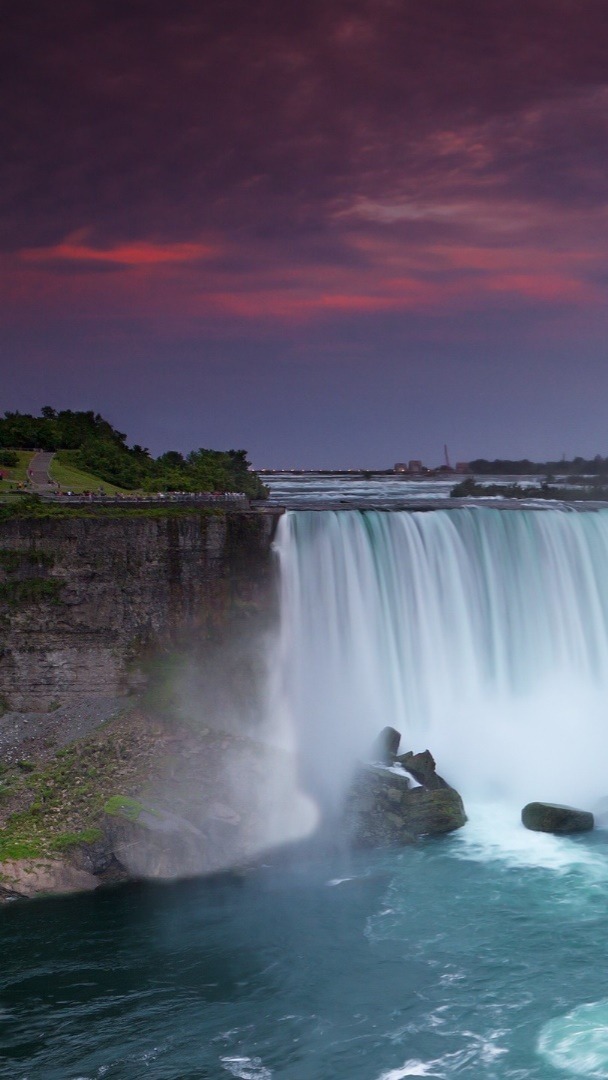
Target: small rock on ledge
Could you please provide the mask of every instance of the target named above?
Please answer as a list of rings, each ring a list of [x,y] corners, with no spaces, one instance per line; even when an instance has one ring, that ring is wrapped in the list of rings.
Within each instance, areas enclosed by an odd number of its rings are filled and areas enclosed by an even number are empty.
[[[522,822],[527,829],[559,835],[564,835],[588,831],[594,828],[594,815],[590,812],[563,805],[538,802],[533,802],[528,804],[523,808],[521,816]]]

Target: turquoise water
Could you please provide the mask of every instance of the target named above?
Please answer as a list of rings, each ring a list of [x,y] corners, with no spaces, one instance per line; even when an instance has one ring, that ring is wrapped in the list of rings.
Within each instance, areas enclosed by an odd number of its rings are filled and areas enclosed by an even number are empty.
[[[265,867],[243,880],[123,888],[86,897],[8,905],[0,914],[2,1076],[23,1080],[84,1080],[88,1078],[170,1080],[240,1078],[250,1080],[396,1080],[407,1076],[465,1077],[493,1080],[608,1075],[608,1048],[604,1044],[599,1070],[590,1063],[591,1028],[597,1040],[608,1025],[607,834],[569,841],[547,838],[548,866],[522,866],[522,858],[483,856],[463,833],[399,853],[329,858],[302,850],[291,866]],[[561,1053],[571,1058],[567,1069],[555,1068],[548,1055]]]
[[[224,881],[138,886],[73,898],[0,907],[0,1076],[16,1080],[227,1080],[400,1080],[412,1076],[482,1080],[549,1080],[560,1077],[608,1077],[608,831],[566,840],[525,831],[519,809],[532,798],[571,802],[591,810],[608,789],[608,515],[469,509],[420,513],[297,512],[285,515],[276,540],[282,573],[281,628],[272,646],[268,707],[291,732],[308,788],[325,806],[337,801],[356,757],[387,722],[403,732],[404,749],[432,748],[440,772],[463,793],[470,822],[455,835],[398,852],[326,855],[309,841],[288,859]]]

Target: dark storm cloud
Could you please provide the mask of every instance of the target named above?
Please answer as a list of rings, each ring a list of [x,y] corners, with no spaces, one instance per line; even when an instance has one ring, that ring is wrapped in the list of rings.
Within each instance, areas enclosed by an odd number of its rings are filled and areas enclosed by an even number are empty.
[[[527,4],[504,0],[401,0],[397,2],[248,2],[61,0],[56,3],[10,4],[3,14],[2,226],[3,244],[16,248],[53,244],[82,227],[92,228],[101,243],[148,236],[174,241],[214,230],[246,230],[263,240],[317,247],[336,211],[355,197],[394,197],[424,181],[456,189],[468,175],[544,199],[591,201],[603,198],[600,144],[605,135],[605,101],[601,89],[607,77],[608,22],[603,0],[532,0]],[[441,142],[441,133],[461,133],[463,141]]]

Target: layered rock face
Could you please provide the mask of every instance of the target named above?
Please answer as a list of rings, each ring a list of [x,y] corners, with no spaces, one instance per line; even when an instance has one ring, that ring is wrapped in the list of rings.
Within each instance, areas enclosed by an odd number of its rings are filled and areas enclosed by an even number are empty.
[[[61,519],[11,519],[0,524],[0,701],[3,710],[40,712],[55,709],[77,696],[120,696],[141,684],[141,661],[147,652],[192,633],[209,633],[222,622],[231,603],[269,603],[271,554],[270,543],[277,516],[255,512],[199,513],[180,516],[68,517]]]

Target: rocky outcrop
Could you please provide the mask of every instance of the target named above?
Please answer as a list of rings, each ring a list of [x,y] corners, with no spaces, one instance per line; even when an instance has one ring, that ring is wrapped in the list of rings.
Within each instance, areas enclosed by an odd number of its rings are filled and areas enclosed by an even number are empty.
[[[349,790],[345,803],[344,817],[347,834],[359,846],[400,845],[412,843],[420,836],[445,834],[461,827],[466,823],[466,814],[460,794],[436,773],[434,758],[428,749],[418,755],[411,752],[397,756],[400,734],[391,728],[384,728],[371,748],[372,763],[360,767]],[[412,786],[408,773],[417,781],[418,786]]]
[[[0,522],[0,713],[55,710],[77,697],[119,697],[145,684],[145,661],[153,652],[192,635],[210,636],[219,632],[232,605],[271,605],[271,537],[277,521],[274,513],[202,511],[175,516],[140,512],[114,517],[93,516],[42,518],[10,518]]]
[[[420,753],[416,754],[410,751],[402,755],[396,756],[395,761],[401,765],[418,783],[429,790],[450,789],[450,785],[440,776],[436,772],[435,760],[428,749]]]
[[[533,802],[528,804],[523,808],[521,816],[523,825],[530,830],[561,835],[573,834],[592,830],[594,826],[594,815],[590,812],[563,805],[538,802]]]
[[[215,873],[249,865],[268,849],[302,837],[317,823],[314,807],[299,791],[295,757],[266,738],[259,727],[255,738],[199,726],[160,721],[155,715],[132,709],[37,764],[23,760],[0,771],[0,897],[34,895],[39,892],[60,892],[135,879],[168,879]]]
[[[412,788],[405,773],[399,774],[395,770],[368,766],[359,771],[352,785],[346,802],[345,815],[347,832],[358,846],[402,845],[415,842],[419,836],[444,834],[462,827],[467,820],[461,797],[454,789],[428,790],[422,787]]]
[[[99,884],[98,878],[59,859],[35,858],[37,859],[7,860],[0,864],[0,898],[31,898],[38,895],[61,895],[78,892],[95,890]]]
[[[166,878],[183,877],[203,873],[206,868],[207,855],[204,834],[187,820],[167,811],[129,799],[117,797],[107,809],[104,825],[106,853],[109,858],[114,857],[120,865],[128,871],[129,875],[138,878]]]

